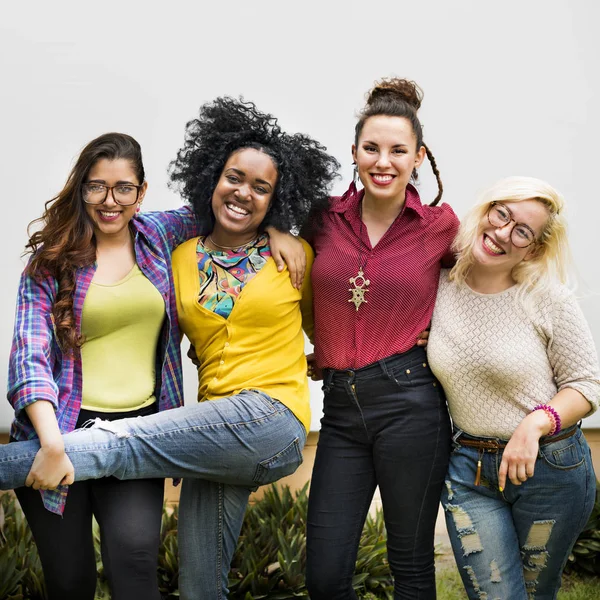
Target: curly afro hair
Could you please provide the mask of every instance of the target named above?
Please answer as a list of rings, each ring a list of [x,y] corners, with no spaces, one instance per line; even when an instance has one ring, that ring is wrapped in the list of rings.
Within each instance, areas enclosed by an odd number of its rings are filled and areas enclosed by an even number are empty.
[[[259,111],[253,103],[228,97],[220,97],[201,106],[198,118],[187,122],[185,141],[176,158],[169,165],[170,187],[178,190],[182,197],[191,204],[199,221],[203,235],[211,232],[215,221],[211,206],[212,195],[224,167],[231,154],[241,149],[250,148],[258,149],[271,157],[278,172],[277,183],[269,210],[262,224],[262,228],[270,225],[281,231],[300,231],[311,211],[318,212],[328,206],[330,187],[338,172],[339,164],[320,143],[303,134],[290,135],[282,131],[275,117]]]

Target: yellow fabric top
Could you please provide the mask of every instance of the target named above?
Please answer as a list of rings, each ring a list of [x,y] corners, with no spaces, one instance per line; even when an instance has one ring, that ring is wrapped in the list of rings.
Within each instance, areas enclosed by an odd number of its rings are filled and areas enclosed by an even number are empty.
[[[123,280],[111,285],[91,283],[84,302],[82,316],[82,332],[85,341],[81,348],[83,380],[82,408],[102,412],[124,412],[146,407],[154,402],[156,350],[163,321],[166,313],[164,301],[160,293],[135,264],[130,273]]]
[[[292,286],[287,269],[278,272],[274,260],[270,258],[261,270],[245,285],[237,299],[227,320],[200,305],[198,301],[200,289],[196,247],[199,238],[194,238],[179,246],[173,254],[172,261],[180,328],[194,346],[201,366],[198,370],[199,385],[198,401],[208,400],[234,395],[245,389],[255,389],[265,392],[288,407],[308,430],[310,425],[310,410],[303,328],[311,340],[313,331],[312,298],[310,275],[314,254],[309,245],[302,239],[307,257],[307,267],[302,290],[297,290]]]

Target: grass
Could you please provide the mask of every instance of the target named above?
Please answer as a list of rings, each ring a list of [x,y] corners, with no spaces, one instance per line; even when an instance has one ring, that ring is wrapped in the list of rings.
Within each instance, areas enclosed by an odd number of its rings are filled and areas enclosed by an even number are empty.
[[[558,600],[598,600],[600,597],[600,579],[592,577],[588,578],[578,575],[565,575],[563,578],[563,584],[561,590],[558,595]],[[436,578],[438,600],[465,600],[466,596],[460,576],[455,565],[446,565],[438,570]]]

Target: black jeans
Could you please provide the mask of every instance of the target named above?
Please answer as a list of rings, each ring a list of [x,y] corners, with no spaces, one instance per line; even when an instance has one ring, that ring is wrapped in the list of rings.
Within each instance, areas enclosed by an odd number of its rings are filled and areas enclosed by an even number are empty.
[[[326,371],[324,378],[324,413],[310,490],[307,529],[307,585],[311,600],[356,599],[352,581],[360,537],[375,489],[379,485],[387,533],[388,560],[395,580],[394,599],[435,600],[434,533],[441,492],[449,460],[451,432],[444,393],[428,366],[425,351],[416,346],[406,353],[396,355],[355,371]]]
[[[92,514],[100,525],[102,560],[113,600],[160,600],[157,577],[157,566],[164,488],[164,479],[120,481],[113,477],[78,482],[70,486],[63,518],[44,509],[39,491],[24,487],[15,490],[17,496],[33,534],[39,553],[50,600],[94,600],[97,576],[92,531]],[[110,420],[154,413],[157,409],[152,406],[135,412],[121,413],[95,413],[81,410],[77,426],[96,416]]]

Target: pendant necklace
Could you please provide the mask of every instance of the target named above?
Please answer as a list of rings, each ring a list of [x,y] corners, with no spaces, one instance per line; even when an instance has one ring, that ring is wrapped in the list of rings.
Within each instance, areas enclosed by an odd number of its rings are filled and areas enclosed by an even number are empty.
[[[348,289],[352,295],[348,302],[354,303],[357,313],[362,303],[368,303],[364,295],[369,291],[370,280],[366,278],[363,269],[366,265],[366,259],[364,266],[362,262],[362,248],[363,244],[362,235],[363,228],[362,213],[362,201],[359,210],[360,225],[359,234],[359,265],[357,275],[349,279],[349,283],[354,287]]]

